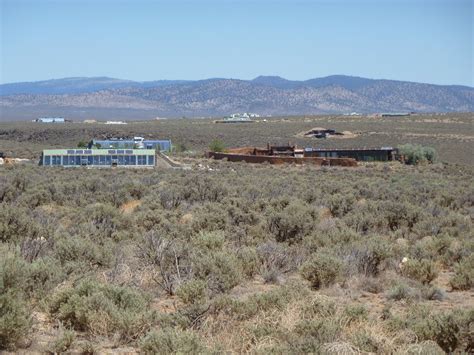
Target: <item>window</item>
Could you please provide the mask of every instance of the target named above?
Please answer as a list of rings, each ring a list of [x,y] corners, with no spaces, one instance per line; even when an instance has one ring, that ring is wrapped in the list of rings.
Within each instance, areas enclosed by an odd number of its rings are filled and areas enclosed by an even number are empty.
[[[52,165],[61,165],[61,156],[54,155],[53,157],[52,155]]]
[[[136,157],[135,155],[131,155],[130,158],[130,165],[136,165]]]
[[[93,165],[99,165],[99,162],[100,156],[96,155],[91,156],[93,157]]]
[[[125,156],[124,157],[124,164],[126,165],[130,165],[130,157],[131,156],[127,155]]]
[[[118,165],[124,165],[124,157],[125,156],[122,155],[118,156]]]
[[[148,158],[148,165],[154,165],[154,157],[153,155],[149,155]]]
[[[124,150],[117,150],[117,154],[124,154]]]
[[[89,165],[93,165],[93,156],[88,156],[87,164]]]
[[[111,156],[105,156],[105,165],[111,166],[110,165],[112,164],[112,160]]]
[[[75,165],[81,165],[81,157],[80,155],[76,155],[75,158]]]
[[[50,165],[51,163],[51,156],[46,155],[44,158],[44,165]]]
[[[139,155],[137,156],[138,164],[139,165],[146,165],[146,155]]]

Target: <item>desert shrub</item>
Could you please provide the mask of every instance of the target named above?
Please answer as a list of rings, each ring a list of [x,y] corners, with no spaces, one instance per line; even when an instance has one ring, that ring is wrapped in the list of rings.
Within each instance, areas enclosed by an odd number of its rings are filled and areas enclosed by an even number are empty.
[[[407,345],[403,350],[404,353],[410,355],[443,355],[446,353],[439,346],[436,342],[428,340],[429,341],[424,341],[419,343]]]
[[[223,246],[225,241],[225,237],[223,233],[219,231],[205,232],[200,231],[197,235],[193,237],[192,241],[193,245],[201,250],[208,252],[221,250]]]
[[[368,311],[366,307],[364,305],[358,304],[348,304],[344,309],[344,316],[348,318],[350,322],[355,321],[366,320],[368,315]]]
[[[428,284],[436,278],[438,274],[434,261],[424,259],[422,260],[409,259],[406,263],[404,263],[401,270],[403,275],[421,282],[423,284]]]
[[[300,271],[302,277],[310,282],[312,287],[316,289],[321,287],[330,285],[336,281],[340,277],[342,266],[340,261],[333,256],[325,253],[315,253],[301,266]]]
[[[6,245],[0,244],[0,293],[6,292],[9,290],[24,290],[21,288],[28,283],[28,265],[19,255],[18,250],[14,248],[10,248]]]
[[[417,297],[417,291],[412,288],[405,283],[400,281],[394,284],[386,293],[386,295],[387,299],[392,300],[398,301],[403,300],[411,300]]]
[[[456,264],[454,270],[454,274],[450,281],[450,284],[453,289],[462,290],[468,290],[474,288],[474,256],[471,256],[462,260]]]
[[[6,242],[17,243],[24,239],[29,238],[35,239],[41,237],[41,231],[39,227],[28,215],[27,211],[22,208],[9,205],[5,203],[0,203],[0,242]]]
[[[49,257],[45,257],[36,260],[27,266],[27,281],[23,286],[23,288],[27,294],[36,298],[41,298],[43,297],[63,280],[65,276],[63,270],[56,259]]]
[[[209,145],[209,150],[212,152],[224,152],[225,150],[225,145],[223,141],[219,139],[214,139]]]
[[[367,277],[371,276],[374,277],[378,275],[384,261],[390,257],[393,253],[391,244],[381,237],[376,237],[359,242],[349,248],[350,253],[345,259],[349,273],[357,272]]]
[[[217,313],[221,313],[239,320],[247,320],[261,313],[276,309],[282,311],[292,300],[304,297],[308,297],[307,289],[300,284],[288,283],[288,284],[262,294],[252,295],[244,300],[237,300],[226,295],[218,297],[213,304],[213,312]]]
[[[420,340],[434,340],[444,351],[449,353],[455,350],[459,342],[459,327],[454,316],[448,313],[446,314],[437,314],[417,319],[411,327],[416,333]]]
[[[307,205],[302,201],[292,201],[279,212],[273,212],[268,218],[268,226],[269,230],[275,237],[278,242],[288,242],[290,243],[299,241],[313,229],[318,218],[317,211],[313,208]]]
[[[53,251],[54,257],[63,265],[64,269],[67,273],[82,272],[86,269],[97,267],[105,267],[111,264],[112,256],[112,246],[109,241],[105,241],[101,246],[88,238],[84,238],[77,236],[71,236],[66,234],[57,238],[54,244]]]
[[[330,196],[327,201],[327,206],[333,216],[338,217],[342,217],[352,210],[355,202],[355,197],[351,194],[346,193],[344,194],[339,194],[339,193]]]
[[[171,329],[165,329],[158,331],[152,331],[140,340],[140,347],[143,352],[147,354],[174,354],[178,353],[183,354],[191,353],[194,354],[203,353],[205,349],[197,335],[191,332]]]
[[[290,256],[287,248],[280,244],[271,241],[261,245],[256,249],[260,260],[260,274],[266,283],[277,283],[281,275],[291,270],[292,269],[291,264]]]
[[[432,287],[426,287],[422,289],[421,294],[423,298],[423,299],[430,300],[443,301],[446,297],[446,296],[443,290],[437,287],[430,286]]]
[[[176,239],[165,238],[154,231],[150,231],[144,235],[138,247],[138,255],[143,265],[156,268],[156,274],[153,278],[154,282],[161,288],[170,295],[174,294],[177,286],[185,280],[190,273],[191,267],[191,261],[190,248]]]
[[[251,278],[259,271],[259,267],[260,263],[258,253],[254,248],[250,247],[244,247],[239,249],[237,253],[237,258],[239,259],[243,273],[246,277]]]
[[[352,338],[352,341],[355,346],[362,351],[368,353],[381,353],[383,346],[373,335],[365,330],[356,331]]]
[[[229,192],[226,183],[221,180],[211,177],[204,175],[198,175],[189,178],[189,181],[185,182],[183,190],[183,195],[184,199],[190,202],[220,202],[223,198],[227,196]]]
[[[171,185],[166,185],[160,190],[159,195],[159,200],[163,209],[175,209],[179,207],[183,201],[184,197],[183,189],[175,184]]]
[[[148,309],[149,300],[139,292],[130,288],[110,285],[91,280],[85,280],[76,286],[59,291],[53,298],[50,304],[50,314],[67,326],[79,331],[86,331],[92,334],[101,335],[109,335],[117,332],[121,341],[129,341],[137,338],[149,329],[153,315]]]
[[[320,296],[311,300],[311,301],[303,306],[302,310],[302,314],[304,319],[311,319],[326,318],[335,316],[337,311],[337,306],[335,302],[327,297]]]
[[[207,281],[209,289],[215,293],[220,293],[228,291],[239,283],[243,275],[239,261],[235,255],[224,251],[211,251],[213,252],[200,253],[194,257],[194,265],[193,270],[196,277]]]
[[[30,314],[30,310],[26,303],[18,293],[12,290],[0,292],[0,350],[13,349],[23,340],[30,330],[32,324]]]
[[[291,338],[291,342],[297,352],[309,353],[307,352],[316,353],[320,353],[323,344],[336,341],[342,329],[341,325],[335,318],[330,318],[326,319],[304,320],[295,325],[293,338]]]
[[[420,145],[405,144],[399,146],[399,150],[400,154],[404,156],[406,164],[414,165],[418,164],[422,162],[427,162],[432,163],[436,161],[437,155],[435,149],[430,147],[424,147]]]
[[[206,294],[207,290],[207,285],[205,281],[201,280],[190,280],[180,285],[175,294],[182,300],[184,304],[189,305],[195,304],[197,303],[201,303],[206,300],[207,296]]]
[[[66,329],[61,332],[58,336],[49,346],[49,348],[50,352],[55,353],[63,353],[69,350],[76,339],[76,333],[72,330],[68,330]]]

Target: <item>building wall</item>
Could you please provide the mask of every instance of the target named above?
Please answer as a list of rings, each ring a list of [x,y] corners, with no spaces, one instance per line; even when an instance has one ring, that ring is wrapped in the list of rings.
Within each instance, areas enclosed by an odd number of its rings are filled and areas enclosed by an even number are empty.
[[[319,150],[305,151],[305,156],[316,157],[329,157],[348,158],[352,158],[358,161],[389,161],[394,159],[394,150],[376,149],[362,149],[344,150],[340,149],[336,150],[326,149],[328,150]]]
[[[102,149],[115,148],[134,149],[136,144],[134,140],[100,140],[94,139],[91,143],[91,147],[95,146],[96,144],[100,144]],[[171,151],[171,140],[144,140],[143,143],[145,149],[154,149],[162,151]]]
[[[70,150],[44,150],[41,161],[42,165],[47,166],[80,167],[80,166],[101,167],[110,167],[114,166],[125,167],[152,167],[156,165],[156,161],[155,150],[99,150],[86,150],[72,149]]]
[[[263,163],[267,162],[271,164],[307,164],[321,166],[357,166],[357,162],[353,159],[341,158],[329,158],[307,157],[300,158],[280,156],[251,155],[235,154],[212,152],[208,152],[206,157],[217,159],[226,159],[232,162],[237,162],[244,161],[250,163]]]

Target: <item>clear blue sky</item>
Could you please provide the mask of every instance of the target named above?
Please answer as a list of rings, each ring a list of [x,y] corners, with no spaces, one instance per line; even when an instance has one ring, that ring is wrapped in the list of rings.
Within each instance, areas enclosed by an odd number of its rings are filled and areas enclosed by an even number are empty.
[[[460,84],[474,86],[473,70],[474,52],[474,0],[312,0],[204,0],[200,1],[100,0],[0,0],[1,22],[0,82],[32,81],[75,76],[107,76],[141,81],[164,79],[201,79],[215,77],[250,79],[260,75],[276,75],[298,80],[337,74],[341,74],[443,84]]]

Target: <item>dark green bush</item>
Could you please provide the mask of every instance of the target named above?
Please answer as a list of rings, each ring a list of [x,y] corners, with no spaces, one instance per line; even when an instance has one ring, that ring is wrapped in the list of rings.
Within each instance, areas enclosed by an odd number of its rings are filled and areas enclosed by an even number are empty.
[[[24,340],[30,330],[32,324],[31,317],[31,311],[26,303],[19,294],[10,290],[6,291],[0,292],[0,350],[14,349],[23,340]]]
[[[474,288],[474,256],[471,256],[462,260],[457,264],[455,265],[454,272],[454,276],[450,279],[450,284],[453,289],[462,290],[468,290]]]
[[[437,158],[437,154],[434,148],[428,147],[424,147],[420,145],[405,144],[398,147],[400,154],[404,156],[406,164],[414,165],[418,164],[422,162],[427,162],[431,163],[435,162]]]
[[[225,145],[223,141],[219,139],[214,139],[209,145],[209,150],[212,152],[224,152],[225,148]]]
[[[424,259],[422,260],[409,259],[407,262],[402,265],[402,274],[408,277],[416,280],[424,284],[428,284],[436,278],[438,274],[435,263],[433,261]]]
[[[188,305],[197,304],[201,303],[205,301],[207,297],[206,293],[207,291],[207,283],[202,280],[190,280],[180,285],[175,294],[182,300],[184,304]]]
[[[71,288],[63,289],[54,296],[50,304],[50,314],[67,326],[79,331],[86,331],[92,334],[103,335],[119,334],[121,340],[125,342],[139,338],[150,327],[153,314],[148,310],[149,300],[139,292],[129,288],[110,285],[91,280],[86,280]]]
[[[300,270],[301,276],[310,282],[312,287],[316,289],[333,284],[341,276],[342,264],[338,259],[331,255],[323,253],[316,253],[311,256],[302,266]]]
[[[206,350],[197,336],[193,332],[170,329],[165,329],[158,331],[152,331],[140,340],[140,347],[143,352],[147,354],[197,354],[202,353]]]

